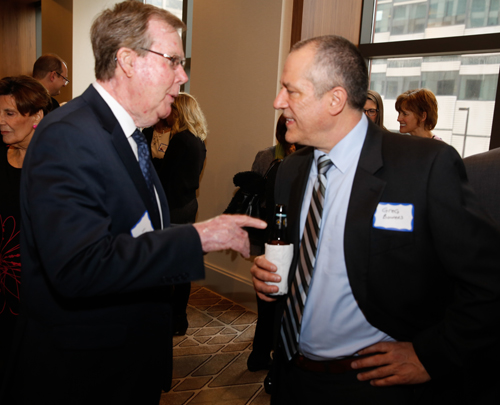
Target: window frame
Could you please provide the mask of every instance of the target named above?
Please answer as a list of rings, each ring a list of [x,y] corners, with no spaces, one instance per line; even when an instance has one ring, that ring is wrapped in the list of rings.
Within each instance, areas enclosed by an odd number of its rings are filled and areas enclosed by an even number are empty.
[[[375,15],[374,16],[375,0],[363,0],[362,17],[359,49],[361,53],[368,62],[372,59],[380,59],[404,57],[429,56],[439,56],[453,54],[470,54],[481,53],[500,52],[500,33],[495,33],[463,36],[425,39],[379,43],[370,43],[374,29]],[[500,80],[498,80],[496,92],[495,104],[490,139],[489,150],[500,147]]]

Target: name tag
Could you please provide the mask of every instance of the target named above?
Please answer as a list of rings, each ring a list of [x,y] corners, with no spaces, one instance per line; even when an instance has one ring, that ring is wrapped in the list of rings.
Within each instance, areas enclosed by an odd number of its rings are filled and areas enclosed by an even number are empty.
[[[379,203],[374,216],[373,224],[374,228],[406,232],[413,232],[414,206],[411,204]]]
[[[147,232],[153,231],[154,229],[151,222],[148,211],[146,210],[144,214],[136,225],[132,228],[130,232],[133,237],[135,238]]]

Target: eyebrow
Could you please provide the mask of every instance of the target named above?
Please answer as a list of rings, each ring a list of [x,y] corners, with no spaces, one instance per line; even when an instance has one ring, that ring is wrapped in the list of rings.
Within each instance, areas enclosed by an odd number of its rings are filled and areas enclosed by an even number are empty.
[[[288,82],[283,82],[282,81],[281,86],[287,89],[288,90],[298,90],[297,87],[292,84]]]

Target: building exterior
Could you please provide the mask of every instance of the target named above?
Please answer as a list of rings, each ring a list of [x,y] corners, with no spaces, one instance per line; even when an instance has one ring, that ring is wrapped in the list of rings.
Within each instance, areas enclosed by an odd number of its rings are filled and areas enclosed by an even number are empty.
[[[439,111],[438,123],[433,133],[456,148],[463,157],[489,150],[490,139],[500,64],[500,53],[484,53],[469,54],[445,54],[437,56],[427,56],[396,58],[382,58],[372,59],[370,65],[370,88],[380,93],[384,101],[384,124],[389,130],[398,132],[397,113],[393,107],[398,95],[407,90],[424,87],[434,92],[438,101]],[[500,0],[378,0],[374,7],[372,43],[424,40],[434,38],[459,37],[500,32]]]

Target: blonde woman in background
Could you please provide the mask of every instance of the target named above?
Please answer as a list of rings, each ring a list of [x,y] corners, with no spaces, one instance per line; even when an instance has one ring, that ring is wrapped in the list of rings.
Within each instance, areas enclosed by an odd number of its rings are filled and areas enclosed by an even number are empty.
[[[208,132],[206,119],[196,99],[187,93],[180,93],[172,105],[172,111],[168,119],[171,124],[171,137],[163,158],[157,170],[160,179],[168,201],[170,213],[170,222],[174,224],[195,223],[198,206],[196,192],[199,187],[199,180],[203,167],[206,155],[205,140]],[[172,302],[174,335],[184,335],[188,326],[186,309],[190,291],[190,283],[176,284],[173,289]]]

